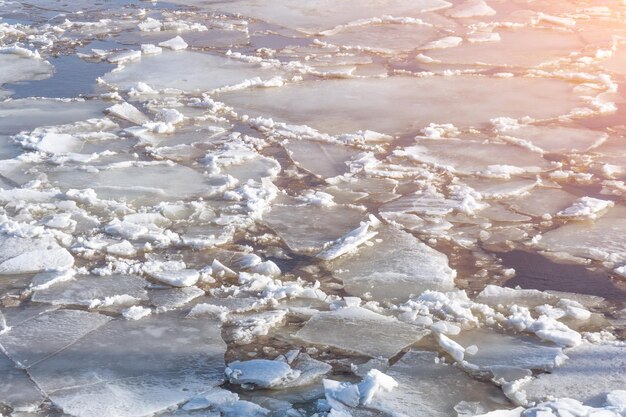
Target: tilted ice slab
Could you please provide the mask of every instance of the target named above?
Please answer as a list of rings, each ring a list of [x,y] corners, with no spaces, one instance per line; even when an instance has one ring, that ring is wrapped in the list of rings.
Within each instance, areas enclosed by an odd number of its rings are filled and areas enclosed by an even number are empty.
[[[283,145],[288,152],[292,160],[300,167],[322,178],[330,178],[345,174],[348,170],[347,162],[358,153],[355,150],[348,147],[330,143],[304,140],[293,140]]]
[[[63,248],[53,238],[35,238],[31,239],[25,238],[0,235],[0,275],[29,273],[45,271],[64,270],[71,268],[74,263],[74,259],[67,249]]]
[[[333,275],[343,281],[345,289],[349,294],[372,299],[379,301],[386,300],[405,301],[413,294],[419,294],[426,290],[448,291],[454,288],[454,279],[456,272],[448,266],[448,260],[447,256],[426,245],[410,234],[392,226],[384,226],[376,229],[377,233],[371,246],[363,246],[354,253],[348,253],[328,263],[327,267],[332,271]]]
[[[223,378],[225,345],[221,337],[221,326],[218,318],[185,319],[170,312],[137,320],[113,320],[79,340],[57,354],[29,369],[30,376],[50,397],[52,401],[66,412],[79,417],[96,417],[104,414],[125,417],[149,415],[182,402],[221,383]]]
[[[174,3],[189,5],[196,5],[221,11],[238,14],[285,27],[302,31],[309,34],[314,34],[356,21],[389,15],[405,17],[419,17],[424,11],[431,11],[448,8],[451,4],[443,0],[388,0],[384,1],[372,0],[361,1],[353,0],[338,2],[331,0],[320,0],[304,3],[298,0],[282,0],[269,3],[257,0],[241,0],[226,2],[215,0],[206,1],[194,0],[173,0]]]
[[[572,398],[592,406],[603,406],[609,391],[625,389],[626,385],[626,346],[622,343],[601,345],[586,344],[564,351],[569,358],[564,364],[549,373],[540,375],[516,386],[516,390],[512,396],[520,401],[525,398],[528,402],[540,402],[550,398]]]
[[[437,361],[437,354],[433,352],[419,351],[409,351],[400,360],[384,372],[398,382],[398,387],[387,393],[380,392],[369,407],[400,417],[422,416],[437,417],[448,417],[456,414],[455,407],[462,402],[477,403],[484,410],[494,409],[497,401],[505,402],[503,396],[495,386],[474,380],[457,368]]]
[[[518,174],[526,172],[539,172],[549,168],[550,164],[538,154],[519,147],[496,143],[487,143],[469,140],[445,139],[421,140],[417,145],[408,147],[396,153],[417,161],[443,167],[450,168],[455,172],[459,174],[469,175],[479,173],[489,176],[509,173]]]
[[[184,50],[185,51],[167,51],[159,55],[146,56],[140,61],[127,64],[123,69],[106,74],[103,79],[107,82],[125,90],[135,87],[137,83],[142,82],[157,90],[169,88],[181,90],[187,92],[205,92],[228,86],[232,86],[257,77],[268,80],[280,73],[276,70],[264,68],[256,64],[248,63],[217,55]]]
[[[594,259],[601,261],[626,262],[626,241],[624,237],[626,230],[626,208],[617,205],[600,219],[593,222],[574,222],[548,232],[544,234],[541,240],[537,243],[537,247],[547,251],[556,252],[564,252],[577,257]]]
[[[517,118],[528,116],[537,119],[549,118],[569,113],[574,108],[584,104],[572,92],[572,85],[558,79],[524,78],[494,78],[478,76],[419,77],[395,76],[384,78],[311,81],[284,86],[276,89],[234,91],[219,95],[219,100],[234,107],[240,114],[270,117],[286,123],[310,126],[322,132],[333,134],[350,133],[365,129],[388,134],[395,134],[410,130],[415,132],[431,123],[452,123],[457,127],[480,126],[488,123],[490,119],[503,116]]]
[[[329,312],[321,312],[312,317],[295,336],[300,339],[311,344],[332,346],[344,350],[374,357],[381,357],[390,358],[406,347],[416,342],[430,332],[401,322],[394,318],[381,315],[361,307],[349,307]]]

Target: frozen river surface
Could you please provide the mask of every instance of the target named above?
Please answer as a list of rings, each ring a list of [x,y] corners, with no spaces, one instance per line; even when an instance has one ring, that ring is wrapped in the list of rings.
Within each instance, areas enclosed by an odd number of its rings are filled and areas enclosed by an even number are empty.
[[[626,413],[626,1],[608,0],[173,0],[169,2],[129,0],[0,0],[0,417],[625,417]]]

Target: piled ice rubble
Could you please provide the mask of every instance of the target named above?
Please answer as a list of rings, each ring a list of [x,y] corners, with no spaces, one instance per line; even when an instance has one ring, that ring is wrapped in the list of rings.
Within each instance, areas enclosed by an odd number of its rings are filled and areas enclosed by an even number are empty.
[[[626,260],[626,156],[622,118],[626,5],[613,2],[500,0],[234,1],[108,2],[29,0],[0,4],[0,416],[235,417],[626,416],[625,294]],[[500,253],[543,255],[555,270],[564,262],[600,275],[612,293],[609,300],[593,296],[589,284],[581,283],[582,294],[532,289],[533,264],[512,270]],[[82,86],[80,98],[58,93],[68,83]],[[511,277],[526,288],[512,288]]]

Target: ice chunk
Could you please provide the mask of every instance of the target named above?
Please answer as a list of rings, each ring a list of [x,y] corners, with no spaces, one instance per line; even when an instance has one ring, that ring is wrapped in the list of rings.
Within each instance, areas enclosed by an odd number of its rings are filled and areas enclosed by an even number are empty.
[[[157,271],[150,273],[150,276],[155,279],[166,284],[176,287],[188,287],[194,285],[198,280],[200,276],[199,272],[196,270],[186,269],[181,270],[173,270]]]
[[[418,145],[405,148],[404,151],[396,151],[397,155],[405,156],[414,160],[440,167],[451,168],[453,172],[463,175],[482,174],[488,176],[494,176],[493,169],[494,165],[505,165],[518,169],[513,173],[538,172],[549,169],[550,164],[540,156],[528,150],[496,143],[487,143],[469,140],[444,139],[440,140],[424,140],[418,141]]]
[[[526,125],[510,130],[500,132],[500,135],[506,139],[518,144],[545,152],[566,153],[571,153],[577,151],[584,152],[596,147],[603,143],[608,138],[605,133],[579,127],[555,126],[544,126]]]
[[[159,46],[167,48],[176,51],[185,49],[189,46],[188,45],[181,36],[177,36],[173,38],[159,43]]]
[[[553,252],[564,252],[577,257],[594,259],[602,261],[609,260],[616,262],[626,262],[626,242],[623,237],[626,230],[626,209],[622,206],[616,206],[600,219],[592,223],[584,222],[571,223],[543,234],[542,239],[536,244],[539,248]]]
[[[13,327],[10,331],[0,336],[0,341],[3,351],[21,367],[28,368],[38,364],[73,344],[82,337],[100,327],[111,320],[111,318],[100,314],[75,310],[55,310],[38,316]]]
[[[311,344],[335,346],[337,348],[370,356],[390,358],[404,348],[418,341],[430,332],[399,322],[393,318],[381,315],[360,307],[350,307],[328,312],[322,312],[312,317],[295,336]]]
[[[135,107],[127,102],[122,102],[124,103],[116,104],[106,109],[106,112],[112,115],[139,125],[141,125],[149,121],[149,118]]]
[[[531,402],[543,401],[548,398],[572,398],[592,406],[600,406],[604,405],[607,394],[614,390],[622,389],[626,384],[626,347],[618,344],[612,345],[603,345],[584,344],[564,352],[569,358],[564,364],[547,374],[542,374],[525,382],[519,386],[520,391],[525,394],[527,400]]]
[[[550,216],[554,215],[558,212],[567,208],[576,200],[576,196],[564,190],[540,187],[537,187],[529,192],[528,194],[515,199],[511,206],[515,211],[535,217]]]
[[[315,81],[288,85],[278,89],[234,91],[220,95],[220,100],[236,108],[239,113],[255,116],[270,116],[280,121],[298,125],[306,125],[329,134],[350,133],[365,129],[388,134],[416,131],[432,123],[452,123],[457,127],[480,126],[499,116],[545,118],[566,114],[584,103],[572,94],[572,86],[566,82],[554,79],[528,78],[499,78],[464,76],[418,78],[414,77],[395,76],[384,78]],[[388,117],[389,108],[401,108],[404,110]],[[464,96],[463,102],[454,98]],[[483,99],[487,94],[491,100]],[[469,108],[467,102],[474,103]],[[519,90],[526,93],[520,96]]]
[[[67,250],[59,245],[54,239],[46,238],[35,238],[31,239],[25,238],[5,236],[0,236],[0,275],[17,274],[46,271],[65,270],[71,268],[74,263],[74,258]]]
[[[350,294],[362,297],[370,297],[375,300],[386,300],[405,301],[413,294],[419,294],[426,290],[437,290],[444,291],[451,290],[454,286],[455,271],[448,266],[447,256],[427,246],[411,235],[392,226],[384,226],[377,229],[378,234],[372,245],[360,247],[356,253],[344,255],[328,263],[328,268],[333,271],[333,275],[342,280],[346,290]]]
[[[34,53],[26,49],[13,45],[15,46],[0,47],[0,66],[3,70],[0,74],[0,87],[4,84],[14,83],[20,81],[41,80],[49,77],[52,75],[54,68],[49,62],[42,59],[38,53]]]
[[[471,402],[479,402],[485,409],[494,409],[497,401],[504,401],[503,397],[497,388],[490,384],[483,383],[470,378],[462,371],[446,364],[438,363],[436,353],[411,350],[385,372],[397,382],[399,386],[390,392],[381,392],[369,406],[394,415],[441,417],[448,417],[456,414],[454,407],[462,401]]]
[[[190,92],[205,91],[210,91],[226,86],[238,84],[245,80],[260,76],[270,78],[277,75],[277,71],[263,68],[257,65],[239,61],[222,56],[184,50],[147,56],[140,61],[128,64],[123,70],[112,72],[102,77],[105,81],[126,90],[136,86],[137,82],[143,82],[158,90],[172,88]],[[178,76],[172,77],[172,73]],[[206,74],[212,74],[208,78]]]
[[[614,206],[614,201],[602,200],[590,197],[583,197],[575,201],[573,205],[557,213],[557,216],[564,218],[575,219],[582,219],[595,220],[610,208]]]
[[[300,203],[295,199],[281,197],[273,206],[270,212],[265,215],[263,219],[265,223],[277,233],[295,253],[319,253],[325,246],[357,228],[361,220],[365,219],[365,214],[360,210],[346,206],[337,205],[330,207],[324,207],[317,205],[305,205]],[[307,218],[307,222],[301,222],[302,218]]]
[[[50,395],[51,400],[67,413],[81,417],[93,417],[104,414],[126,417],[152,414],[185,401],[221,383],[223,378],[225,345],[221,338],[220,322],[217,318],[183,319],[177,315],[166,313],[147,317],[140,320],[114,320],[87,335],[50,358],[30,368],[29,373],[36,383]]]
[[[108,306],[108,305],[134,303],[140,300],[147,300],[147,294],[144,288],[147,284],[145,280],[136,276],[124,275],[97,276],[90,275],[86,276],[77,276],[74,280],[65,281],[49,287],[35,290],[32,297],[32,301],[48,303],[55,305],[80,305],[93,307]]]
[[[500,333],[484,329],[475,329],[477,330],[464,331],[459,335],[452,338],[463,346],[477,346],[477,351],[473,355],[465,354],[465,360],[472,365],[477,366],[481,370],[489,370],[496,377],[513,374],[515,370],[520,371],[514,374],[525,376],[529,374],[531,370],[549,370],[556,366],[563,349],[536,342],[538,341],[529,337]],[[505,377],[505,381],[511,380]]]
[[[299,141],[290,141],[284,145],[291,157],[296,163],[300,167],[322,178],[330,178],[345,174],[348,170],[347,161],[357,153],[348,147],[327,143],[311,141],[297,140]]]
[[[225,371],[226,375],[230,383],[240,385],[245,389],[264,388],[275,388],[292,381],[300,376],[300,371],[294,370],[285,362],[274,360],[255,359],[246,361],[236,361],[229,363]]]

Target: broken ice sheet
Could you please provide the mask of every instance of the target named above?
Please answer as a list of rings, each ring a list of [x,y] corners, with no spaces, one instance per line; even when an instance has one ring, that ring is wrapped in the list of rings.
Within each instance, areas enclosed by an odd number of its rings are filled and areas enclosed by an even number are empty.
[[[372,18],[378,18],[384,15],[407,17],[419,17],[423,12],[444,9],[452,5],[445,0],[392,0],[382,3],[375,0],[360,1],[352,0],[338,3],[332,0],[318,0],[304,4],[297,0],[282,0],[271,3],[259,2],[255,0],[239,0],[225,3],[218,0],[203,1],[195,0],[174,0],[173,2],[200,6],[204,8],[215,9],[221,12],[235,13],[243,16],[261,20],[273,24],[298,30],[308,34],[315,34],[355,21]]]
[[[385,24],[376,24],[350,27],[349,26],[329,36],[323,37],[321,40],[328,43],[345,47],[351,49],[371,51],[384,54],[392,54],[411,51],[420,46],[437,38],[440,32],[437,28],[424,24],[404,24],[393,22],[393,21]]]
[[[113,320],[82,338],[55,355],[30,368],[29,373],[35,382],[49,395],[53,402],[69,413],[81,417],[101,416],[101,407],[111,410],[112,415],[123,417],[151,414],[177,404],[219,384],[223,380],[225,344],[221,337],[221,325],[218,319],[209,317],[198,319],[183,319],[180,315],[166,313],[137,320]]]
[[[460,335],[451,337],[455,341],[466,348],[465,361],[483,371],[488,370],[497,378],[503,377],[508,382],[511,376],[526,376],[531,374],[530,370],[551,370],[558,362],[557,358],[561,355],[562,349],[551,345],[544,344],[533,338],[519,335],[510,335],[484,329],[476,329],[474,330],[462,331]],[[472,355],[467,353],[467,347],[475,345],[479,349]]]
[[[432,352],[410,350],[400,360],[386,370],[385,373],[397,381],[399,386],[389,392],[380,392],[369,407],[394,415],[403,416],[419,416],[448,417],[452,415],[456,415],[455,406],[462,402],[479,403],[482,409],[487,411],[502,407],[507,402],[502,393],[493,385],[475,380],[457,368],[439,361],[436,353]]]
[[[35,80],[39,80],[47,78],[52,75],[54,67],[44,60],[37,54],[27,49],[15,45],[7,47],[0,47],[0,68],[2,68],[0,75],[0,87],[5,84],[14,83],[20,81]]]
[[[534,28],[522,28],[510,30],[502,30],[498,32],[500,40],[493,42],[466,42],[458,47],[425,51],[424,54],[431,58],[446,64],[477,64],[498,66],[525,67],[533,67],[545,62],[567,57],[571,53],[583,49],[584,45],[579,39],[577,34],[554,30],[541,30]]]
[[[381,315],[361,307],[347,307],[328,312],[321,312],[311,318],[295,336],[310,344],[332,346],[350,352],[354,352],[368,356],[390,358],[403,349],[417,342],[430,332],[398,321],[394,318]]]
[[[379,301],[405,301],[413,294],[420,294],[426,290],[448,291],[454,288],[454,279],[456,272],[449,267],[447,256],[426,245],[410,234],[392,226],[382,226],[374,230],[378,232],[371,245],[364,245],[355,252],[343,255],[327,264],[327,268],[332,271],[333,275],[343,281],[344,287],[349,294]]]
[[[530,148],[544,152],[565,153],[571,153],[577,151],[582,152],[587,151],[600,145],[607,139],[607,135],[603,132],[579,127],[530,125],[526,125],[499,132],[500,136],[513,142]]]
[[[330,143],[302,140],[292,140],[283,145],[288,152],[292,160],[300,167],[322,178],[330,178],[345,174],[348,170],[347,162],[358,153],[356,151],[348,147]]]
[[[187,92],[207,92],[223,87],[235,85],[258,76],[266,81],[280,74],[277,70],[266,69],[258,65],[244,62],[223,56],[184,50],[186,51],[166,51],[159,55],[147,56],[143,57],[141,61],[130,63],[122,70],[111,72],[102,78],[107,82],[125,90],[135,87],[140,81],[157,90],[169,88],[176,89]],[[175,78],[171,76],[177,74]]]
[[[147,300],[147,294],[144,288],[147,284],[145,280],[136,276],[124,275],[98,276],[90,275],[86,276],[77,276],[70,280],[53,285],[48,288],[35,290],[32,297],[33,302],[49,303],[55,305],[80,305],[97,308],[97,307],[118,304],[133,304],[142,300]]]
[[[76,342],[77,340],[108,322],[111,318],[100,314],[74,310],[54,310],[35,317],[16,326],[4,334],[0,335],[0,344],[9,357],[22,367],[26,368],[37,364]]]
[[[535,217],[541,217],[545,215],[553,215],[560,211],[565,209],[570,206],[578,197],[566,191],[559,189],[540,187],[536,187],[527,194],[512,201],[511,208],[520,213]]]
[[[592,406],[604,406],[606,399],[606,394],[614,390],[623,389],[626,385],[626,347],[618,342],[614,344],[591,344],[587,343],[565,351],[568,358],[564,364],[554,369],[551,373],[541,374],[516,386],[512,398],[524,399],[530,402],[539,402],[549,398],[572,398]]]
[[[547,170],[551,165],[539,155],[520,147],[494,143],[488,143],[463,139],[438,139],[436,140],[421,140],[414,146],[407,147],[400,151],[396,151],[396,155],[401,155],[417,161],[447,168],[452,168],[453,172],[463,175],[481,174],[487,176],[512,175],[527,173],[535,173]]]
[[[479,126],[487,124],[491,118],[505,116],[518,119],[527,116],[537,119],[550,118],[568,113],[574,108],[583,105],[582,101],[572,94],[572,85],[558,79],[526,78],[521,77],[505,78],[494,78],[482,76],[413,77],[403,76],[384,78],[308,81],[272,89],[235,91],[221,94],[218,99],[235,108],[238,113],[253,116],[262,116],[297,125],[306,125],[326,133],[335,134],[369,130],[387,134],[395,134],[418,130],[432,123],[452,123],[457,127]],[[394,113],[394,117],[389,117],[388,109],[401,108],[402,112]],[[526,92],[520,96],[519,91]]]
[[[536,245],[540,249],[552,252],[564,252],[576,257],[593,259],[601,261],[626,262],[626,242],[623,237],[626,232],[626,207],[616,205],[601,218],[593,222],[573,222],[545,233]]]
[[[38,407],[44,400],[44,395],[30,378],[25,370],[17,368],[14,362],[7,357],[4,353],[0,352],[0,374],[3,376],[0,379],[0,404],[5,405],[17,410],[24,409],[32,409]]]
[[[263,221],[278,234],[293,252],[305,254],[314,254],[320,252],[327,244],[340,238],[358,227],[360,222],[366,218],[366,214],[360,210],[347,206],[339,205],[328,207],[303,203],[291,197],[281,196],[274,203],[270,212],[264,216]],[[307,221],[303,222],[304,217]]]
[[[0,235],[0,275],[20,274],[46,271],[65,270],[71,268],[74,263],[74,259],[67,249],[63,248],[53,238],[25,238]]]

